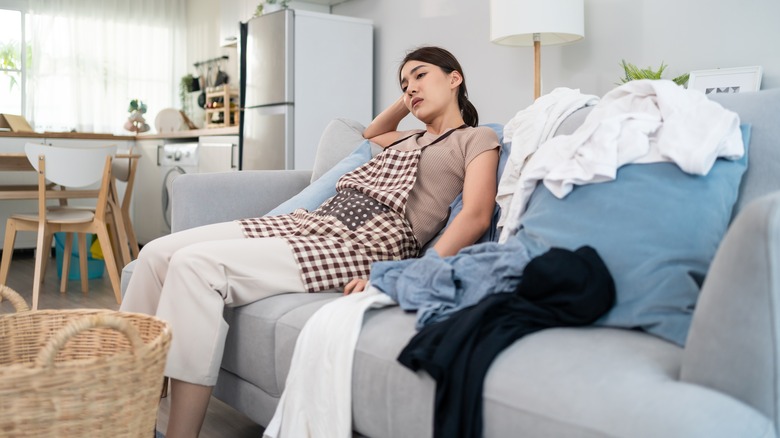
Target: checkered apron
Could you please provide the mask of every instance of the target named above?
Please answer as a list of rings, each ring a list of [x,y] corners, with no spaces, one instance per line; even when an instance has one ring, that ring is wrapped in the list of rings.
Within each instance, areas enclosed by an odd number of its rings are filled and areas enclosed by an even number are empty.
[[[342,287],[353,278],[368,278],[372,261],[377,261],[406,259],[417,255],[420,247],[405,216],[406,204],[410,190],[414,186],[421,149],[401,151],[389,147],[367,163],[341,177],[336,186],[337,194],[326,201],[312,213],[300,208],[289,215],[244,219],[240,221],[245,235],[252,238],[280,237],[286,240],[292,249],[307,291],[314,292]],[[410,137],[395,142],[392,146]]]

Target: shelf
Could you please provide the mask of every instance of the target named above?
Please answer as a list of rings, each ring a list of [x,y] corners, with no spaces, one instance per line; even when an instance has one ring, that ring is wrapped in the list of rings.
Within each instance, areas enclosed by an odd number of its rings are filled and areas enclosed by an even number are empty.
[[[239,124],[239,119],[240,115],[238,103],[239,91],[227,85],[215,88],[210,88],[206,90],[205,118],[205,128],[222,128],[236,126]]]

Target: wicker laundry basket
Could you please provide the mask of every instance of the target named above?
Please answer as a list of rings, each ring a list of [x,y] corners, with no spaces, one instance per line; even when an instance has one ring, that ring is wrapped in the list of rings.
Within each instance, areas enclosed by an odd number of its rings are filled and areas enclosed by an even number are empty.
[[[153,437],[165,363],[171,337],[170,327],[164,322],[148,315],[93,309],[28,311],[26,303],[17,293],[0,284],[0,297],[10,300],[17,313],[0,315],[0,436],[25,437]]]

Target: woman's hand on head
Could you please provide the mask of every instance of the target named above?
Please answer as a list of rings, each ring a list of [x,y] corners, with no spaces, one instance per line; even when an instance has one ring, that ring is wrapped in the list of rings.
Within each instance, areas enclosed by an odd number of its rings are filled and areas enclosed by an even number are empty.
[[[409,110],[405,105],[403,95],[395,101],[372,121],[363,133],[364,138],[368,139],[374,143],[384,148],[391,144],[398,139],[400,134],[397,130],[399,122],[409,114]]]
[[[354,292],[360,292],[364,291],[365,287],[368,282],[369,281],[361,278],[355,278],[345,285],[344,290],[344,295],[348,295]]]

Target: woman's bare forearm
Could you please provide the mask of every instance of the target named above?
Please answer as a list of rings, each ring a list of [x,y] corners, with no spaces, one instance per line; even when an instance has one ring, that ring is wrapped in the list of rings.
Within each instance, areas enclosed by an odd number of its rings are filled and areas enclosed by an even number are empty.
[[[490,217],[480,213],[463,211],[456,216],[441,237],[436,243],[433,248],[440,257],[446,257],[454,255],[463,248],[473,244],[486,232],[490,225]]]
[[[408,109],[404,104],[402,96],[379,114],[368,126],[363,133],[364,138],[372,140],[381,135],[389,133],[396,132],[398,126],[402,119],[406,117],[409,113]]]

